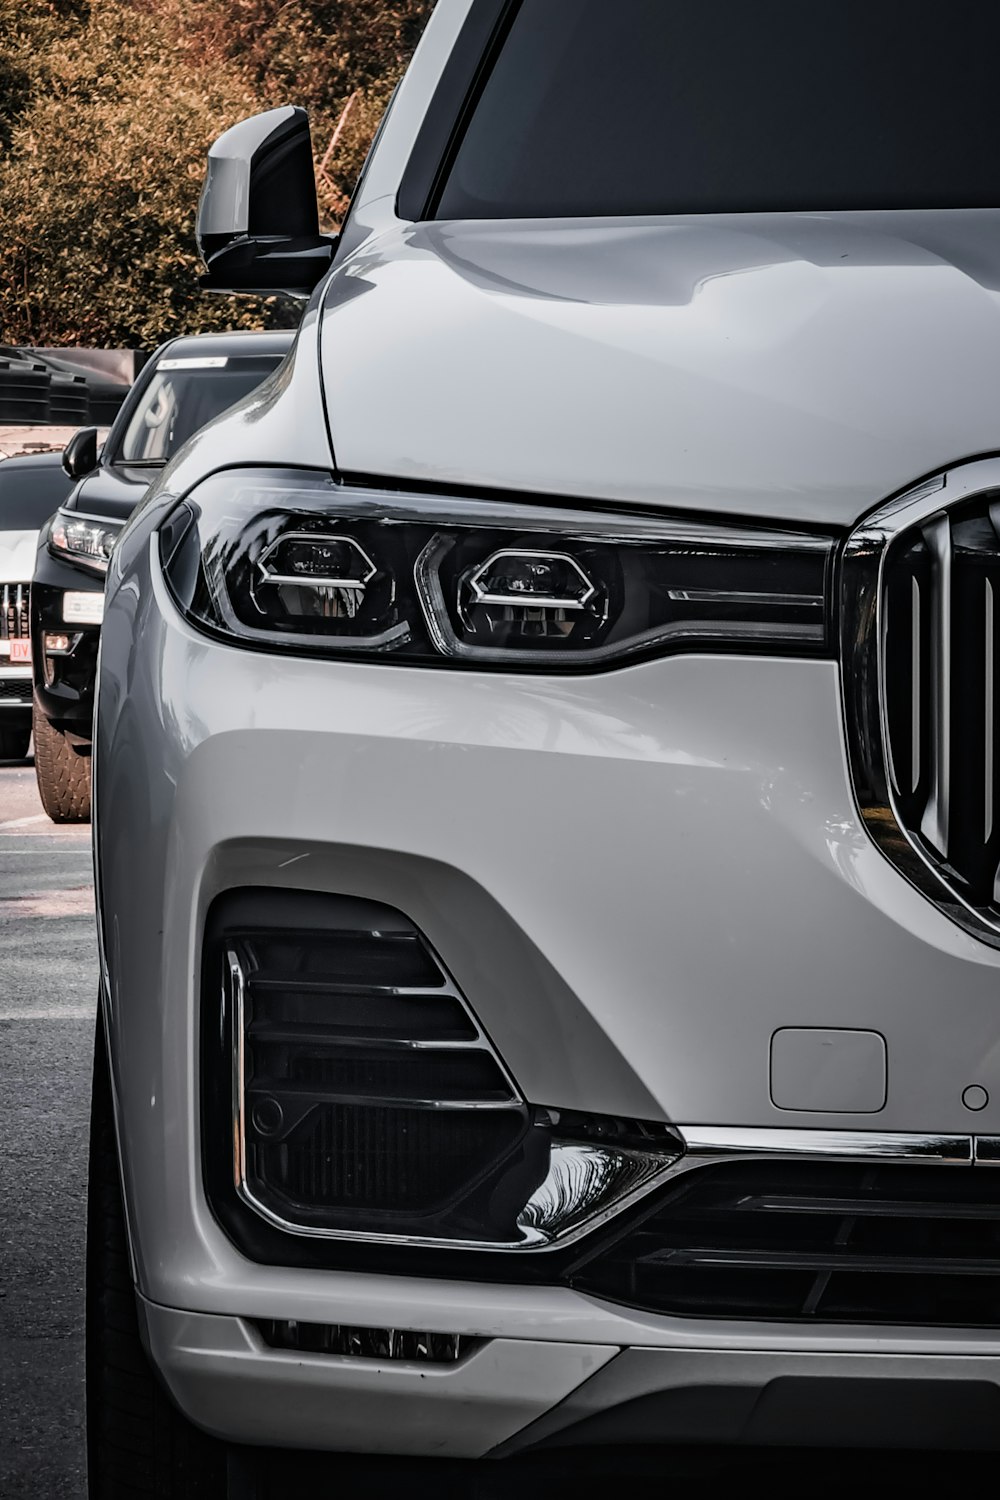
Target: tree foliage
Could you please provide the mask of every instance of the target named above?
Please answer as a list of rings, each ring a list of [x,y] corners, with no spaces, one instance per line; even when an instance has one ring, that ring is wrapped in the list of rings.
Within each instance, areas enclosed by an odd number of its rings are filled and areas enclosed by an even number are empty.
[[[276,300],[211,298],[199,289],[194,220],[207,146],[220,132],[245,115],[289,101],[309,107],[318,162],[323,160],[346,105],[351,105],[319,183],[321,208],[330,227],[342,216],[374,128],[433,5],[433,0],[91,0],[0,0],[0,342],[147,347],[172,334],[288,321],[287,312]]]

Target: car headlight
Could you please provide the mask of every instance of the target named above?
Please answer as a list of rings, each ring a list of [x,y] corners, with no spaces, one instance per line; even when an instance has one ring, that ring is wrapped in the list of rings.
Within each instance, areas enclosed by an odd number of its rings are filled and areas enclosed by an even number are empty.
[[[453,498],[350,486],[308,471],[232,470],[205,479],[170,515],[160,531],[161,565],[178,606],[195,625],[225,639],[262,649],[429,664],[528,669],[598,670],[640,657],[701,648],[827,653],[829,646],[827,590],[835,538],[804,531],[561,507],[549,504]]]
[[[48,533],[48,547],[55,555],[105,574],[112,550],[122,528],[123,522],[78,516],[69,511],[60,510],[50,523]]]

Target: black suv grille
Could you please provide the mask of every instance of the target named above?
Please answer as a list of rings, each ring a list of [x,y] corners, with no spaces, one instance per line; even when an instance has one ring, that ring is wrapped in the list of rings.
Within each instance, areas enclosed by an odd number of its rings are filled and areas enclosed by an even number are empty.
[[[654,1212],[572,1274],[573,1284],[585,1291],[648,1310],[693,1316],[859,1323],[1000,1327],[1000,1177],[994,1169],[917,1165],[755,1162],[698,1167],[680,1175]]]

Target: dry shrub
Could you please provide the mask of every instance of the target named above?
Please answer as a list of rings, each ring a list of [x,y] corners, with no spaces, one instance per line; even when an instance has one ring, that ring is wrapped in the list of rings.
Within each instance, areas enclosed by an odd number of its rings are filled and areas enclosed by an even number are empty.
[[[207,147],[215,136],[241,117],[286,101],[312,108],[316,151],[321,157],[345,102],[356,91],[355,102],[320,192],[327,220],[339,218],[382,109],[432,6],[432,0],[351,0],[322,4],[296,0],[94,0],[89,6],[70,0],[0,0],[0,342],[149,346],[172,334],[289,321],[288,308],[277,299],[218,298],[200,292],[193,225]]]

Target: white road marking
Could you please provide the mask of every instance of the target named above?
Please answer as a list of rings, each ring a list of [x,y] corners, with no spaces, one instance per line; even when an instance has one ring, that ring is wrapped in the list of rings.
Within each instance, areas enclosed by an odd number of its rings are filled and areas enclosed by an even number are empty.
[[[48,822],[49,820],[46,814],[42,814],[27,816],[17,819],[10,820],[0,823],[0,831],[7,829],[22,827],[32,824]]]

